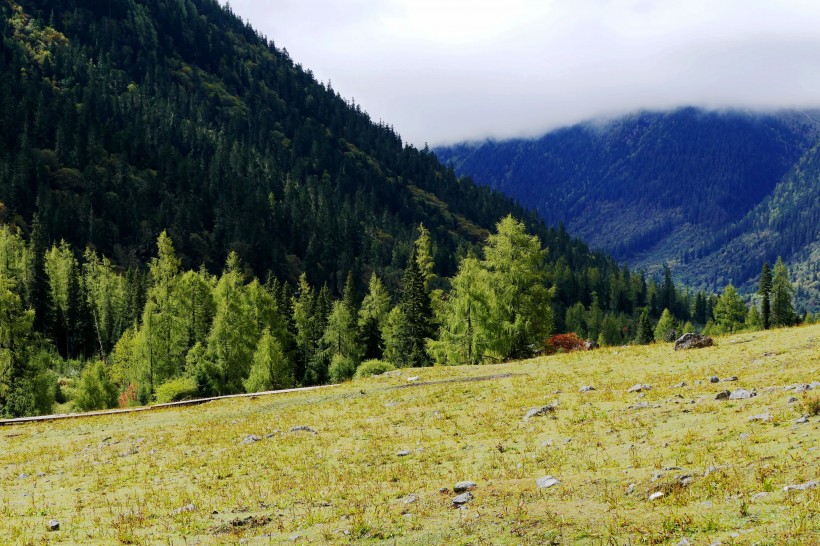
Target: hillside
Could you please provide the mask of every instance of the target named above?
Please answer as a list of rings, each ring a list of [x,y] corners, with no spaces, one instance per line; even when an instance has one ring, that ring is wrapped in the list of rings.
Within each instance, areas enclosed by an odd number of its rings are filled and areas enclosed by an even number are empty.
[[[614,120],[583,124],[554,131],[536,139],[464,144],[436,149],[438,157],[460,174],[501,191],[538,211],[548,224],[563,223],[571,234],[581,237],[594,248],[606,250],[635,267],[656,271],[666,262],[678,278],[695,287],[719,291],[729,281],[742,286],[758,275],[763,260],[774,261],[780,254],[794,268],[816,270],[816,265],[807,264],[808,245],[817,240],[820,214],[816,197],[818,173],[815,156],[820,116],[815,112],[782,112],[768,115],[743,112],[710,112],[687,108],[661,113],[645,112]],[[817,284],[807,278],[802,287],[800,306],[817,309]]]
[[[153,253],[158,234],[167,229],[184,267],[218,271],[231,250],[262,280],[269,272],[293,284],[303,271],[317,287],[326,282],[338,294],[349,270],[364,284],[372,270],[378,270],[395,287],[421,222],[432,232],[437,272],[448,275],[455,273],[457,250],[482,241],[497,220],[510,213],[527,221],[551,248],[587,256],[586,248],[547,229],[509,199],[466,181],[459,181],[428,151],[406,146],[390,126],[374,123],[361,106],[345,99],[275,45],[214,0],[18,2],[2,0],[0,8],[0,220],[29,232],[34,214],[39,215],[47,244],[63,239],[81,251],[88,246],[124,267],[140,267]]]
[[[668,344],[573,353],[498,366],[418,369],[308,392],[219,401],[200,406],[0,428],[0,483],[3,491],[0,536],[3,542],[65,544],[235,543],[544,544],[679,544],[684,537],[692,544],[816,544],[820,538],[820,488],[783,491],[788,486],[817,483],[820,458],[820,390],[800,392],[792,387],[820,380],[820,325],[718,338],[716,347],[676,354]],[[453,508],[454,484],[463,480],[476,482],[462,510]],[[750,399],[715,400],[717,392],[742,389],[758,394]],[[554,403],[554,413],[523,419],[528,409]],[[539,490],[536,479],[553,475],[559,483]],[[626,392],[637,383],[653,386],[643,393]],[[61,529],[48,533],[46,524],[57,519]],[[596,390],[578,392],[586,384]],[[712,375],[725,379],[711,384]]]

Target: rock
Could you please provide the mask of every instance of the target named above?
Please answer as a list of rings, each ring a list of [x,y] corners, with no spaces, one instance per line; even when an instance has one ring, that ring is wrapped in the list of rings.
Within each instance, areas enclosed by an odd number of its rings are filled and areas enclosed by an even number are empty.
[[[795,419],[795,424],[804,424],[809,422],[808,416],[804,416],[806,415],[802,416],[796,420]]]
[[[628,495],[632,494],[635,490],[636,486],[637,487],[635,483],[631,483],[627,488],[625,494]]]
[[[706,469],[704,473],[704,477],[708,477],[709,475],[718,471],[720,469],[716,466],[713,465]]]
[[[816,480],[812,480],[802,484],[792,485],[788,485],[783,488],[783,492],[798,491],[803,491],[816,488],[820,482]]]
[[[57,519],[53,519],[48,522],[47,527],[48,527],[48,531],[52,532],[60,530],[60,523]]]
[[[690,474],[685,474],[677,477],[678,482],[684,487],[685,487],[689,486],[692,482],[694,477]]]
[[[536,482],[538,488],[547,488],[551,487],[560,483],[560,480],[548,475],[537,479]]]
[[[178,508],[174,510],[174,514],[180,514],[184,512],[190,512],[195,510],[195,505],[192,503],[179,508]]]
[[[274,437],[275,435],[279,433],[279,431],[277,430],[275,430],[270,433],[266,434],[264,438],[266,439],[270,439]]]
[[[524,417],[525,422],[531,418],[531,417],[540,416],[555,412],[556,406],[552,404],[544,406],[530,409]]]
[[[453,491],[457,493],[461,493],[467,491],[476,487],[478,485],[472,481],[460,481],[453,486]]]
[[[302,432],[302,431],[311,433],[316,434],[317,432],[316,430],[308,426],[304,425],[299,425],[301,426],[297,426],[291,427],[290,432]]]
[[[772,416],[768,413],[764,413],[762,414],[754,415],[749,417],[748,420],[751,421],[755,421],[768,422],[772,420]]]
[[[676,341],[675,340],[674,350],[684,350],[709,347],[715,344],[711,337],[693,333],[686,333]]]
[[[799,401],[798,398],[791,396],[787,401],[788,404],[792,404],[795,403]]]
[[[639,393],[645,391],[650,390],[653,388],[649,385],[643,384],[637,384],[629,388],[627,392],[630,393]]]
[[[715,396],[715,400],[726,400],[730,398],[731,393],[729,390],[725,390],[720,392]]]
[[[401,450],[397,452],[397,456],[400,457],[404,457],[410,455],[411,452],[408,450]]]
[[[710,376],[709,378],[709,382],[712,383],[718,383],[720,380],[718,376]]]
[[[752,496],[752,501],[755,501],[764,497],[768,495],[767,494],[766,492],[760,492]]]
[[[730,400],[748,399],[753,397],[756,394],[744,389],[737,389],[731,393],[729,397]]]
[[[677,546],[691,546],[691,545],[690,541],[686,538],[682,538],[676,545]]]
[[[742,440],[745,440],[749,438],[749,434],[744,432],[745,433],[741,433],[739,437],[741,441]]]
[[[579,389],[579,392],[586,392],[595,391],[596,389],[592,386],[586,385],[588,386],[584,386]]]
[[[661,491],[657,491],[657,492],[650,494],[648,498],[649,501],[654,501],[663,497],[664,493]]]
[[[728,382],[734,382],[738,380],[738,377],[736,376],[731,376],[727,378],[725,378],[721,381]]]
[[[673,385],[672,388],[683,388],[687,386],[688,385],[684,382],[680,382],[680,383]]]
[[[599,348],[599,346],[597,342],[593,340],[588,340],[584,342],[583,347],[585,351],[589,351],[594,350]]]
[[[17,479],[20,480],[26,479],[30,477],[30,475],[26,473],[22,473],[18,475]]]
[[[421,378],[418,376],[407,377],[406,381],[411,382],[415,382],[419,380]]]
[[[462,506],[467,503],[473,500],[473,495],[469,491],[459,495],[452,499],[452,504],[455,506]]]
[[[253,434],[246,436],[241,442],[241,444],[245,445],[254,443],[261,440],[262,439],[258,435]]]
[[[820,389],[820,382],[813,382],[809,385],[811,389]]]
[[[418,498],[419,497],[415,494],[411,494],[409,495],[402,500],[403,504],[411,504],[417,502]]]
[[[440,493],[444,494],[449,493],[449,488],[445,487],[443,487],[439,489],[439,493]]]
[[[793,389],[795,393],[799,393],[807,391],[811,389],[810,385],[806,384],[802,384],[797,386]]]

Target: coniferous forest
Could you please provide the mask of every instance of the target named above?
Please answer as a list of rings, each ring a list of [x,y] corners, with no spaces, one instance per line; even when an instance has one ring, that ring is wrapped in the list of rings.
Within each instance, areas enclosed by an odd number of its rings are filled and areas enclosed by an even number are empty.
[[[58,405],[83,410],[339,381],[396,367],[495,362],[527,357],[549,349],[552,334],[570,331],[604,345],[667,340],[672,332],[701,328],[714,332],[792,324],[799,320],[792,306],[793,289],[782,261],[761,275],[760,305],[747,306],[730,285],[720,296],[675,287],[668,267],[659,282],[593,251],[561,229],[549,229],[534,214],[442,166],[429,150],[406,145],[389,125],[373,122],[361,106],[344,98],[215,0],[87,0],[14,2],[0,1],[0,344],[0,410],[10,416],[50,413]]]

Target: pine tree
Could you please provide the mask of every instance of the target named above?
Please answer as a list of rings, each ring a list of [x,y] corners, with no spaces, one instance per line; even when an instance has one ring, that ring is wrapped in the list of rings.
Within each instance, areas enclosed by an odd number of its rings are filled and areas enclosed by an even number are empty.
[[[32,309],[25,310],[21,299],[16,292],[17,287],[15,281],[0,273],[0,411],[19,417],[20,410],[11,408],[10,399],[25,378],[27,361],[26,354],[28,340],[31,333],[34,320],[34,313]]]
[[[652,343],[654,340],[654,333],[653,333],[649,317],[649,308],[645,307],[642,311],[639,318],[635,340],[636,343],[642,345]]]
[[[51,302],[49,280],[46,272],[45,261],[47,250],[45,236],[42,225],[37,214],[35,214],[32,223],[32,227],[28,247],[28,257],[26,266],[26,304],[34,310],[34,316],[33,329],[38,332],[50,334],[54,326],[54,319]]]
[[[395,334],[399,351],[395,365],[399,367],[422,366],[429,364],[430,358],[426,349],[426,340],[432,336],[432,312],[429,292],[426,288],[424,276],[419,266],[415,245],[411,252],[402,282],[402,288],[399,308],[403,318],[399,323],[398,329]]]
[[[798,319],[793,306],[794,288],[789,279],[789,275],[788,270],[782,259],[779,256],[773,270],[772,287],[771,326],[781,327],[786,326],[791,326],[797,323]]]
[[[773,278],[770,267],[767,261],[763,265],[758,287],[758,294],[762,297],[761,304],[761,312],[760,312],[763,329],[769,329],[771,325],[771,307],[770,302]]]

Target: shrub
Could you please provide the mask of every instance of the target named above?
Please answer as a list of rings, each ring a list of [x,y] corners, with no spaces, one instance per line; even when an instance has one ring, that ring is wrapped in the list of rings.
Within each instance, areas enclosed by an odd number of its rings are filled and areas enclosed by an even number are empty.
[[[100,360],[95,363],[88,365],[82,374],[74,403],[77,409],[81,411],[87,411],[112,408],[117,405],[117,389],[111,380],[107,369],[105,363]]]
[[[804,394],[804,397],[802,403],[804,413],[810,416],[816,416],[820,415],[820,395],[812,395]]]
[[[579,350],[585,350],[586,346],[585,342],[578,337],[574,332],[571,332],[566,334],[557,334],[548,339],[544,344],[544,353],[550,355],[558,352],[562,352],[566,353]]]
[[[384,361],[376,359],[372,359],[364,362],[358,367],[353,378],[360,379],[381,374],[396,369],[393,365]]]
[[[329,369],[330,381],[333,383],[340,383],[351,379],[354,375],[356,371],[356,362],[350,357],[337,354],[333,356]]]
[[[119,395],[118,400],[118,406],[121,408],[125,408],[137,405],[139,401],[138,398],[138,388],[133,384],[129,384],[123,392]]]
[[[198,393],[198,387],[196,379],[192,377],[179,377],[179,378],[168,380],[156,389],[156,402],[163,403],[173,402],[195,398]]]

